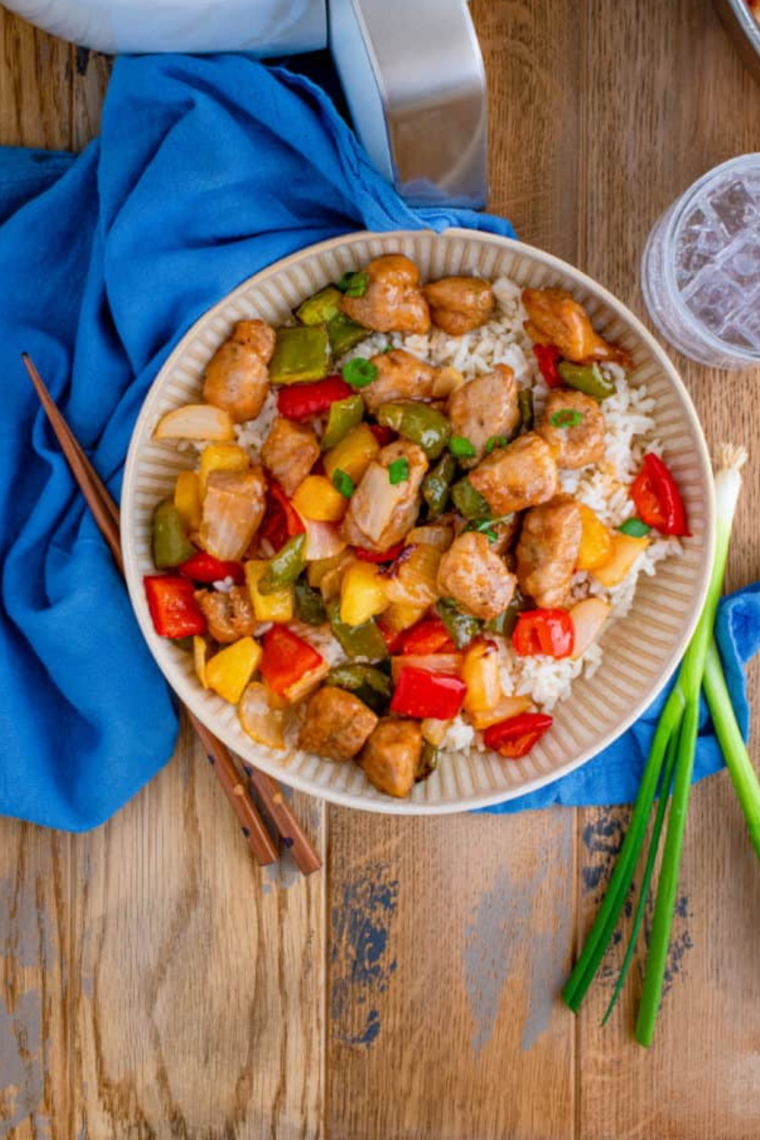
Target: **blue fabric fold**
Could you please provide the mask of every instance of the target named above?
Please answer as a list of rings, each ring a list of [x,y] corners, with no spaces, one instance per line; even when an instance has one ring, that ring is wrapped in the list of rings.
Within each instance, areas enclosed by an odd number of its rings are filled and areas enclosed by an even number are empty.
[[[325,93],[306,78],[241,56],[198,57],[164,56],[118,59],[105,103],[101,138],[80,155],[0,148],[0,367],[6,400],[0,424],[0,735],[4,743],[0,774],[0,813],[71,831],[86,830],[106,820],[159,770],[173,752],[177,723],[169,693],[137,629],[124,587],[73,482],[20,363],[20,352],[30,352],[60,406],[112,492],[118,496],[127,444],[144,396],[170,350],[199,316],[247,276],[306,245],[357,229],[444,228],[457,224],[513,236],[508,221],[467,211],[408,208],[378,174]],[[635,793],[637,763],[651,731],[650,716],[587,768],[507,809],[557,803],[623,802]],[[760,636],[755,588],[723,603],[718,634],[743,729],[748,724],[743,668]],[[704,729],[696,771],[700,777],[720,765],[714,738]]]

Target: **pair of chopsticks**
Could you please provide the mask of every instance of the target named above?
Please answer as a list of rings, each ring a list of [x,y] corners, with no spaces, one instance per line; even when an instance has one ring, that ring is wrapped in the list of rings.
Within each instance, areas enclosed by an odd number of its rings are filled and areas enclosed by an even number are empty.
[[[119,509],[79,444],[54,401],[29,356],[24,352],[22,359],[40,400],[71,469],[120,572],[124,574],[120,534]],[[230,751],[184,705],[186,714],[207,754],[215,773],[257,862],[263,866],[278,860],[279,853]],[[300,870],[307,875],[321,868],[321,861],[275,780],[247,764],[243,767],[250,783],[258,794],[273,824]]]

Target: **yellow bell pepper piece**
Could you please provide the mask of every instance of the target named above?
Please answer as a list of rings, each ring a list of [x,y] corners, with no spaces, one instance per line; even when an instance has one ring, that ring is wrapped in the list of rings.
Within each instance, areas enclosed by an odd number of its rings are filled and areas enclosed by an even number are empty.
[[[195,671],[199,681],[205,690],[209,687],[207,679],[206,670],[209,646],[207,641],[203,636],[195,635],[193,638],[193,654]]]
[[[251,636],[243,638],[221,650],[210,659],[206,666],[206,678],[209,687],[230,703],[237,704],[260,662],[263,652],[261,647]]]
[[[271,594],[261,594],[258,590],[258,582],[269,567],[269,562],[265,560],[253,560],[245,563],[246,582],[252,602],[256,619],[262,622],[266,621],[284,623],[293,619],[294,609],[294,590],[292,586],[283,588]]]
[[[428,609],[428,605],[421,606],[398,603],[393,603],[384,611],[383,618],[384,622],[395,632],[402,632],[417,623],[424,615]]]
[[[591,571],[604,564],[611,558],[613,550],[613,541],[611,532],[599,519],[593,510],[584,504],[580,504],[582,531],[577,563],[577,569]]]
[[[205,448],[201,456],[199,476],[201,500],[205,495],[208,477],[211,472],[216,470],[237,471],[247,470],[250,464],[249,456],[242,448],[234,444],[220,443],[222,444],[213,444]]]
[[[467,691],[464,701],[464,707],[467,712],[481,712],[494,707],[502,697],[499,666],[499,653],[495,643],[487,641],[475,642],[468,650],[463,661],[461,676],[467,685]]]
[[[604,588],[611,588],[620,584],[628,574],[639,557],[646,549],[650,543],[650,539],[646,537],[634,537],[616,531],[612,536],[612,556],[602,565],[593,570],[593,576]]]
[[[323,461],[328,478],[332,481],[335,471],[339,469],[347,473],[356,485],[380,450],[379,443],[366,423],[361,423],[336,445],[324,454]]]
[[[377,565],[357,561],[350,564],[343,575],[340,585],[340,621],[354,627],[362,625],[371,618],[383,612],[389,604]]]
[[[189,532],[197,531],[200,526],[202,514],[199,477],[194,471],[183,471],[178,474],[175,485],[174,498],[174,504]]]
[[[292,504],[299,514],[312,521],[334,522],[341,520],[348,506],[348,500],[338,491],[326,477],[317,475],[309,475],[300,484],[293,497]]]

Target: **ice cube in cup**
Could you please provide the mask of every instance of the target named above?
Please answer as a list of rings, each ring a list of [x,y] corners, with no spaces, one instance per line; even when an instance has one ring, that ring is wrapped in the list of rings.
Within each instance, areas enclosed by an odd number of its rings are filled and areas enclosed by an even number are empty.
[[[684,297],[689,309],[699,322],[712,332],[719,333],[733,313],[741,308],[743,297],[742,291],[727,277],[722,273],[718,271],[697,285],[694,291]]]
[[[729,235],[737,234],[748,225],[757,214],[757,202],[741,179],[732,179],[727,184],[723,184],[709,196],[708,201],[714,212],[720,220]]]
[[[722,268],[727,275],[745,289],[752,291],[756,286],[760,285],[760,233],[750,232],[746,237],[742,237],[730,246],[721,264]]]

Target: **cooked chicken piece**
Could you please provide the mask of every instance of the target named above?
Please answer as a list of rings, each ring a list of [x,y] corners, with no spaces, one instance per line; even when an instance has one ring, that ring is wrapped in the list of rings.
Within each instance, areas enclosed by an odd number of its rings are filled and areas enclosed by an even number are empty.
[[[417,721],[382,718],[359,755],[358,761],[371,783],[381,791],[399,798],[407,797],[413,788],[423,749],[423,741],[421,723]]]
[[[417,333],[426,333],[430,328],[431,320],[428,305],[419,286],[419,272],[415,264],[403,255],[389,254],[370,261],[363,271],[368,275],[369,281],[368,287],[363,297],[352,297],[344,295],[342,303],[343,310],[350,318],[371,329],[383,332],[395,331]]]
[[[443,596],[452,598],[463,611],[481,619],[488,620],[497,616],[507,608],[514,594],[516,583],[514,575],[509,572],[503,562],[490,548],[488,537],[482,533],[466,532],[456,539],[450,549],[444,554],[438,571],[437,584]]]
[[[517,579],[522,592],[532,597],[538,606],[544,608],[562,607],[569,602],[569,589],[578,558],[582,527],[582,516],[579,504],[572,500],[548,504],[531,509],[525,514],[517,547]]]
[[[598,402],[584,393],[566,389],[555,389],[550,391],[536,431],[553,449],[558,467],[570,469],[578,468],[603,460],[605,453],[605,419]],[[581,416],[577,423],[571,422]]]
[[[494,307],[494,298],[491,284],[477,277],[453,276],[430,283],[422,289],[429,306],[433,323],[449,335],[459,336],[486,323],[492,314]]]
[[[204,375],[203,398],[206,402],[228,411],[235,422],[245,422],[259,415],[269,389],[268,364],[273,354],[275,343],[275,331],[262,320],[246,320],[237,323],[229,340],[222,344],[208,364]]]
[[[337,687],[326,686],[317,690],[310,698],[306,708],[305,719],[299,733],[298,744],[301,749],[337,761],[345,761],[354,758],[364,745],[378,723],[378,717],[362,701],[352,694]]]
[[[244,554],[260,525],[264,515],[266,503],[266,481],[262,468],[256,465],[245,471],[214,470],[208,476],[206,493],[203,500],[202,516],[199,534],[201,546],[209,553],[222,560],[239,561]]]
[[[476,456],[461,463],[465,467],[473,467],[483,457],[487,442],[494,437],[510,437],[520,421],[518,405],[518,390],[511,367],[499,363],[492,372],[481,376],[465,384],[451,395],[448,402],[447,413],[451,423],[453,435],[465,437],[476,449]]]
[[[448,394],[457,383],[446,387],[447,375],[456,370],[434,368],[404,350],[396,349],[386,353],[381,353],[371,358],[371,363],[379,370],[376,379],[361,391],[366,407],[374,415],[381,404],[399,400],[428,401]],[[461,381],[461,374],[456,373],[457,378]]]
[[[195,595],[196,600],[206,619],[209,635],[220,644],[232,643],[243,637],[254,635],[258,626],[249,592],[246,586],[234,586],[228,593],[209,590],[198,590]]]
[[[274,422],[261,450],[261,460],[264,466],[280,484],[288,497],[292,497],[297,488],[309,473],[320,454],[320,447],[315,432],[309,425],[296,423],[285,418],[277,417]]]
[[[583,307],[566,290],[551,288],[542,290],[529,289],[523,290],[522,299],[529,318],[525,325],[526,333],[537,343],[555,345],[566,359],[579,363],[594,361],[613,361],[630,368],[632,362],[630,356],[625,350],[608,343],[596,333]]]
[[[383,448],[368,468],[351,498],[340,532],[347,543],[376,551],[383,551],[401,541],[413,526],[420,507],[420,487],[428,466],[427,458],[419,446],[402,439]],[[393,462],[405,458],[408,464],[408,478],[396,484],[390,484],[388,469]]]
[[[495,522],[491,528],[496,533],[497,538],[490,542],[490,549],[492,553],[503,557],[513,545],[520,527],[520,519],[518,515],[512,513],[502,522]]]
[[[468,476],[470,483],[485,499],[493,513],[498,517],[549,501],[556,492],[558,484],[557,467],[550,446],[539,436],[531,432],[522,435],[506,447],[498,449],[484,459]]]

